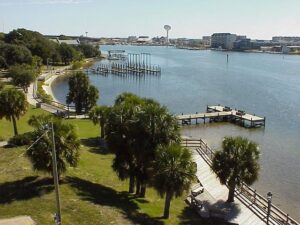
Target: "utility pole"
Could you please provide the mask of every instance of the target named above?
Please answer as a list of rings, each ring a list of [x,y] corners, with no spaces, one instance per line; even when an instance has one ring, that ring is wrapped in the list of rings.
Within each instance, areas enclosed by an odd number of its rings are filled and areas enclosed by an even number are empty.
[[[61,225],[61,210],[60,203],[59,188],[59,184],[57,168],[56,150],[55,143],[55,138],[54,131],[53,122],[51,122],[52,140],[52,156],[53,174],[55,188],[56,200],[56,204],[57,210],[55,218],[56,225]]]

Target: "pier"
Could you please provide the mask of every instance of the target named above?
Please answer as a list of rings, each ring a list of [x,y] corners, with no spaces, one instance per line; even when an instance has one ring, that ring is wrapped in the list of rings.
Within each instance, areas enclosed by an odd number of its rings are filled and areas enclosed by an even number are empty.
[[[199,183],[192,187],[191,194],[187,197],[186,202],[192,207],[193,207],[200,216],[206,218],[213,218],[225,221],[231,224],[252,225],[262,225],[266,224],[273,225],[300,225],[300,223],[291,217],[276,206],[270,203],[264,196],[260,194],[254,189],[244,183],[235,189],[235,202],[230,204],[226,202],[228,194],[228,188],[226,185],[222,185],[216,175],[211,168],[212,162],[215,152],[201,139],[183,139],[181,145],[190,149],[193,155],[193,159],[197,166],[197,171],[196,175],[199,181]]]
[[[208,122],[231,122],[247,128],[264,127],[265,125],[266,118],[265,117],[261,117],[254,114],[249,114],[242,110],[233,109],[227,106],[224,106],[219,105],[215,106],[207,106],[206,112],[202,113],[188,114],[177,115],[176,117],[178,121],[180,121],[182,125],[185,125],[198,124],[199,120],[201,121],[202,120],[204,124]]]
[[[161,74],[161,70],[160,66],[151,64],[151,54],[149,53],[144,53],[138,54],[132,53],[128,53],[128,58],[127,56],[126,60],[114,62],[107,64],[102,63],[95,68],[90,69],[91,72],[97,74],[106,75],[110,74],[119,75],[142,75],[146,74],[151,75],[159,75]]]

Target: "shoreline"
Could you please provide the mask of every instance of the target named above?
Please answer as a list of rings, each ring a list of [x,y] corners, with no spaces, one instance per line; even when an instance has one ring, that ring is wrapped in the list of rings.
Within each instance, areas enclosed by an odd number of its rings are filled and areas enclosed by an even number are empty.
[[[43,90],[49,95],[52,97],[53,101],[58,102],[63,104],[65,104],[61,102],[54,96],[53,91],[53,84],[56,80],[58,78],[67,78],[67,76],[74,70],[70,69],[73,66],[71,65],[65,67],[52,71],[50,71],[54,73],[50,78],[46,80],[42,86]],[[84,71],[84,69],[85,69],[92,66],[96,61],[99,61],[95,58],[91,58],[93,59],[86,59],[83,66],[78,70],[80,70]],[[61,74],[56,74],[56,72],[58,72]]]

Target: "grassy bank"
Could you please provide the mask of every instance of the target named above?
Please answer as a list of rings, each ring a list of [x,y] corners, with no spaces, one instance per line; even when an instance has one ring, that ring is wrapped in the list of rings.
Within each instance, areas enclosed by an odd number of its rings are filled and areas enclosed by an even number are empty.
[[[63,177],[61,183],[62,220],[64,225],[99,224],[166,224],[217,224],[213,222],[202,221],[193,211],[186,207],[184,197],[175,199],[171,205],[171,217],[167,220],[159,219],[163,211],[164,202],[153,189],[149,188],[145,199],[137,198],[133,195],[127,194],[128,183],[120,181],[111,168],[112,161],[114,157],[112,154],[101,148],[98,142],[99,127],[93,125],[91,121],[73,119],[67,121],[76,125],[82,142],[82,147],[80,153],[80,161],[77,168],[69,168],[67,173]],[[22,215],[30,215],[37,223],[42,225],[53,224],[53,215],[55,211],[55,199],[52,182],[49,176],[32,170],[31,165],[27,158],[23,156],[25,148],[0,148],[0,218]],[[30,115],[44,113],[42,110],[30,108],[27,114],[18,121],[19,132],[22,133],[32,129],[27,125],[27,121]],[[13,131],[11,123],[0,119],[0,135],[8,138],[12,136]]]

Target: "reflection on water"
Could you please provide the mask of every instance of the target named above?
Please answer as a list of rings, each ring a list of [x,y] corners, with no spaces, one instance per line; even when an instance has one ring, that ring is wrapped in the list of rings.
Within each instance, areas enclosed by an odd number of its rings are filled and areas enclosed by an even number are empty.
[[[218,123],[186,127],[182,128],[182,133],[188,136],[204,138],[213,148],[219,148],[224,136],[235,135],[241,135],[249,138],[259,143],[261,150],[261,173],[259,181],[254,186],[263,194],[272,191],[275,204],[280,203],[282,208],[300,220],[300,203],[300,88],[300,56],[286,56],[266,54],[229,53],[210,51],[192,51],[161,47],[115,46],[103,46],[102,50],[117,49],[124,49],[128,52],[134,53],[147,52],[152,54],[152,63],[161,66],[162,70],[161,76],[146,75],[142,76],[132,75],[121,76],[115,75],[104,76],[100,75],[89,75],[91,82],[99,88],[101,97],[98,103],[102,104],[111,105],[117,95],[125,91],[133,92],[141,96],[154,98],[166,106],[174,113],[192,113],[206,111],[206,105],[221,104],[244,110],[250,113],[254,113],[260,116],[266,116],[266,127],[261,129],[247,129],[228,123]],[[67,81],[56,82],[54,94],[60,101],[65,102],[65,97],[68,90]],[[229,64],[226,63],[226,54],[229,54]]]

